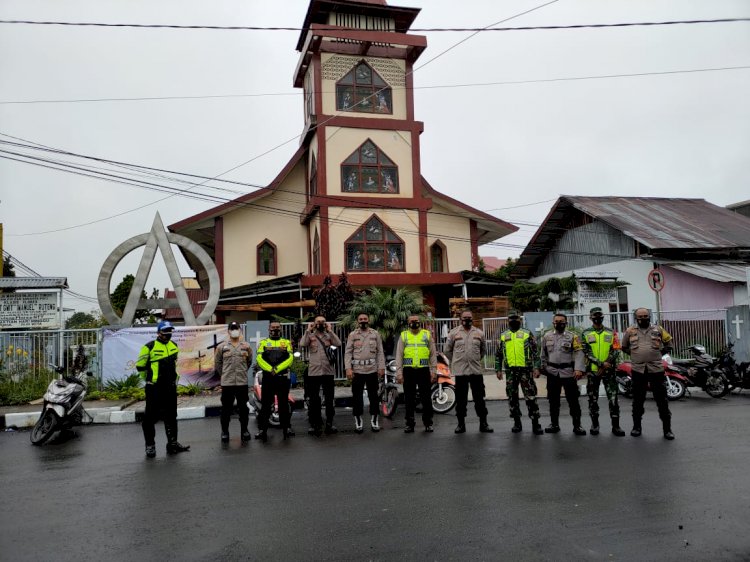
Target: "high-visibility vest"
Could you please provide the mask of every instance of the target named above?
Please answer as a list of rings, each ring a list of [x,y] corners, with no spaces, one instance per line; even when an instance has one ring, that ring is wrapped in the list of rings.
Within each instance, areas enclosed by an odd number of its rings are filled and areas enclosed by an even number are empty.
[[[510,367],[527,367],[530,359],[529,355],[530,353],[527,342],[530,337],[530,332],[524,329],[520,329],[515,332],[508,330],[501,334],[500,339],[503,346],[505,363]]]
[[[401,337],[404,343],[403,362],[404,367],[429,367],[430,347],[429,348],[430,332],[423,328],[418,334],[414,334],[409,330],[402,332]]]
[[[174,378],[174,380],[169,380],[166,382],[175,382],[179,377],[176,371],[176,363],[179,350],[178,346],[170,340],[166,344],[158,340],[154,340],[144,345],[141,349],[136,365],[136,369],[142,377],[148,383],[155,383],[158,381],[160,372],[169,379]]]
[[[616,337],[613,331],[604,328],[601,332],[591,329],[584,331],[583,336],[585,341],[589,346],[594,357],[598,360],[604,362],[609,358],[611,349],[616,342]],[[588,366],[592,372],[599,371],[599,366],[593,362]]]
[[[259,344],[256,356],[256,361],[259,367],[265,372],[270,372],[275,368],[277,374],[284,374],[292,364],[293,360],[292,345],[289,340],[281,338],[275,340],[270,338],[262,339]]]

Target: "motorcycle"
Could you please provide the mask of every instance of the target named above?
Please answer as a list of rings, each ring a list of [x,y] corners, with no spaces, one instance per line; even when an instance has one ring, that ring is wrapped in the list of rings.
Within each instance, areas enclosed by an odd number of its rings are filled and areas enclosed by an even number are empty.
[[[431,396],[433,412],[443,414],[450,412],[456,405],[456,400],[455,383],[450,370],[448,358],[441,352],[437,352],[436,356],[437,362],[437,367],[436,371],[437,377],[437,382],[433,383],[431,387]],[[420,404],[419,390],[417,390],[416,404]]]
[[[683,360],[672,360],[671,367],[682,375],[686,380],[686,387],[699,387],[712,397],[717,398],[723,397],[730,392],[730,386],[728,378],[720,366],[720,359],[713,357],[707,353],[705,347],[701,345],[693,345],[688,348],[694,358]]]
[[[261,386],[263,375],[263,370],[255,371],[252,392],[248,401],[248,408],[255,413],[256,420],[259,419],[262,406],[262,391]],[[280,417],[278,400],[278,396],[275,396],[271,414],[268,422],[271,427],[279,427],[281,422]],[[288,405],[290,416],[293,415],[295,400],[291,395],[288,398]]]
[[[385,375],[379,381],[378,395],[379,399],[379,405],[380,411],[384,417],[391,419],[396,412],[399,390],[396,380],[397,369],[396,368],[396,360],[392,358],[387,361]]]
[[[733,349],[734,345],[731,341],[718,355],[719,367],[724,373],[729,382],[730,390],[739,389],[750,389],[750,362],[745,362],[738,364],[735,359]]]
[[[41,445],[50,440],[54,434],[71,428],[76,425],[90,424],[94,420],[84,409],[83,402],[87,392],[87,378],[91,373],[83,371],[78,372],[73,375],[64,375],[64,367],[54,367],[55,372],[61,375],[60,379],[53,380],[49,385],[43,397],[43,407],[39,418],[32,430],[30,436],[31,443],[35,445]]]
[[[681,399],[685,394],[687,390],[687,380],[683,374],[673,365],[670,354],[666,354],[662,357],[662,361],[665,372],[665,384],[667,391],[667,396],[668,400],[673,401]],[[629,361],[618,364],[615,374],[620,394],[632,399],[632,365]]]

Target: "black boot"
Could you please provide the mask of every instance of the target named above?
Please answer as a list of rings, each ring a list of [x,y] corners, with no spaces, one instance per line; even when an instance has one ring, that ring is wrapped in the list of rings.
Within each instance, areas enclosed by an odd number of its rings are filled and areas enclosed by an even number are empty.
[[[519,433],[522,431],[522,427],[521,418],[519,417],[514,417],[514,424],[511,430],[514,433]]]
[[[283,439],[285,440],[295,436],[296,435],[292,428],[288,427],[289,428],[283,428]]]
[[[539,419],[535,420],[532,420],[532,430],[534,435],[543,435],[544,431],[541,426],[538,420]]]
[[[187,446],[180,444],[177,440],[177,423],[176,421],[168,423],[165,428],[167,435],[168,442],[166,448],[168,454],[175,454],[189,451],[190,447],[188,444]]]
[[[486,417],[481,417],[480,420],[479,431],[483,433],[493,433],[494,429],[488,425]]]
[[[612,433],[617,436],[624,436],[625,432],[620,428],[619,423],[619,418],[617,417],[611,417],[612,425]]]
[[[573,431],[576,436],[584,436],[588,433],[581,427],[581,421],[580,417],[574,417],[573,420]]]
[[[599,416],[596,414],[592,414],[591,417],[592,424],[590,429],[589,432],[591,435],[599,435],[600,430],[599,425]]]
[[[639,437],[642,435],[641,420],[639,419],[635,419],[634,417],[633,424],[633,428],[630,433],[631,436],[635,437]]]
[[[559,422],[557,417],[552,417],[551,419],[551,423],[544,429],[545,433],[548,433],[552,434],[557,433],[560,431]]]
[[[321,426],[317,425],[315,426],[310,426],[308,429],[308,434],[318,437],[322,435],[322,430]]]
[[[225,444],[229,442],[230,438],[228,431],[226,431],[222,430],[221,435],[221,442]]]
[[[242,443],[246,443],[250,441],[252,437],[250,433],[247,428],[248,427],[244,427],[241,432],[241,441]]]
[[[147,445],[145,448],[145,453],[147,458],[155,458],[156,454],[156,449],[155,445]]]
[[[326,435],[336,434],[338,431],[337,427],[333,425],[333,421],[331,419],[327,419],[325,426],[324,431]]]
[[[466,431],[465,422],[465,418],[461,417],[457,417],[457,425],[454,431],[454,433],[459,434],[465,433]]]
[[[675,436],[671,430],[671,420],[667,419],[668,420],[663,421],[663,430],[664,438],[668,440],[672,440],[676,437]]]
[[[260,440],[265,443],[268,441],[267,431],[263,429],[263,430],[258,431],[255,436],[255,439]]]

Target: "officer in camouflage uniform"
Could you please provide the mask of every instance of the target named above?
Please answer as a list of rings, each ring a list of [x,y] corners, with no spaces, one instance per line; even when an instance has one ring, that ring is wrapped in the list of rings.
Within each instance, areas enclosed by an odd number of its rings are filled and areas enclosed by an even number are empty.
[[[619,427],[619,416],[618,387],[615,375],[615,371],[620,359],[620,346],[617,333],[610,329],[603,326],[604,316],[601,307],[593,307],[590,312],[590,318],[593,325],[582,333],[582,341],[587,361],[587,390],[590,416],[592,424],[589,431],[591,435],[599,435],[599,412],[598,399],[600,385],[603,381],[607,397],[612,425],[612,433],[617,436],[624,436],[625,432]]]
[[[506,375],[506,391],[509,401],[510,415],[514,420],[513,433],[522,432],[521,415],[518,390],[519,383],[525,398],[529,416],[532,421],[533,434],[540,435],[544,433],[539,422],[539,409],[536,400],[537,390],[534,378],[538,378],[540,374],[538,367],[538,352],[535,338],[530,331],[521,328],[521,316],[515,311],[510,311],[508,318],[509,328],[500,335],[495,360],[495,370],[499,381]]]

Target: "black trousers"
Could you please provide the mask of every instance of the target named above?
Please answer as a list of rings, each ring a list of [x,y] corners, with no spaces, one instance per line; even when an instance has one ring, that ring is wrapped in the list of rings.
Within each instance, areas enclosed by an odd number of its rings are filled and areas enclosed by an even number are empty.
[[[236,400],[240,423],[241,431],[247,431],[248,426],[249,412],[247,404],[248,400],[248,385],[233,385],[231,386],[222,386],[221,403],[221,426],[222,432],[228,432],[229,425],[235,401]]]
[[[468,390],[471,388],[474,404],[474,408],[477,415],[481,420],[487,418],[487,410],[485,402],[485,388],[483,375],[460,375],[455,377],[456,403],[456,416],[462,419],[466,417],[468,400]]]
[[[261,384],[261,411],[258,420],[258,425],[260,430],[267,430],[269,423],[268,424],[276,397],[278,401],[278,408],[280,424],[281,428],[289,428],[291,413],[289,407],[288,399],[290,387],[290,380],[288,376],[284,375],[274,375],[264,372]]]
[[[639,373],[632,370],[632,388],[633,394],[632,413],[634,424],[639,425],[645,410],[644,405],[649,384],[653,397],[657,405],[660,419],[664,422],[669,422],[671,415],[668,403],[666,385],[666,378],[664,372],[659,372],[649,373],[647,367],[645,373]]]
[[[305,388],[309,402],[309,407],[308,414],[310,426],[315,428],[322,426],[321,411],[320,389],[323,389],[326,412],[326,422],[331,424],[335,414],[334,399],[334,392],[335,388],[333,375],[323,375],[319,376],[305,376]]]
[[[433,418],[433,414],[431,394],[431,376],[429,368],[419,368],[403,367],[403,383],[406,413],[405,416],[407,425],[413,427],[415,423],[416,393],[418,388],[422,407],[422,421],[425,426],[432,425]]]
[[[353,416],[362,416],[364,411],[363,392],[366,386],[369,402],[369,409],[370,415],[378,415],[379,411],[379,405],[378,388],[379,382],[377,372],[363,374],[354,374],[352,382],[353,408]]]
[[[581,408],[578,400],[579,396],[578,382],[574,377],[566,378],[562,378],[558,376],[547,375],[547,389],[551,420],[556,426],[559,422],[560,402],[561,390],[565,389],[565,396],[568,403],[571,417],[579,422],[581,417]]]
[[[144,416],[142,422],[142,428],[146,446],[155,446],[155,424],[159,419],[163,420],[168,443],[177,441],[177,398],[176,383],[157,383],[155,384],[147,384],[145,388],[146,398],[146,404]]]

